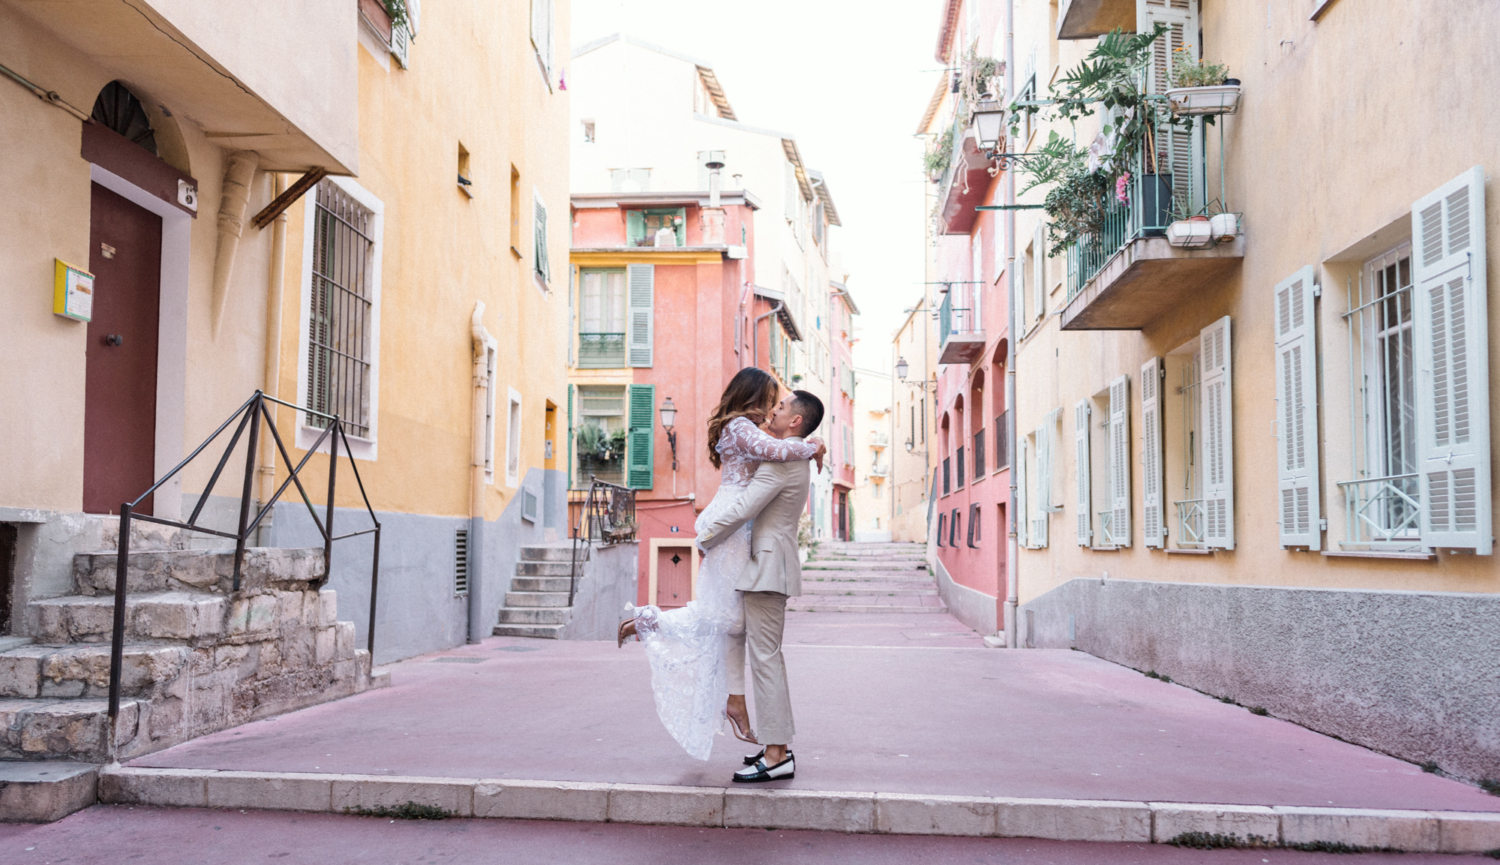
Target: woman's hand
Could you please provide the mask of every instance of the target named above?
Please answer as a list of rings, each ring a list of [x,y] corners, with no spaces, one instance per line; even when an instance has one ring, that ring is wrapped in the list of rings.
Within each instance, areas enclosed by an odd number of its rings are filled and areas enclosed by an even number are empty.
[[[827,452],[826,444],[820,437],[814,437],[807,440],[810,443],[817,444],[818,448],[812,459],[816,462],[818,472],[821,472],[823,468],[823,460]]]

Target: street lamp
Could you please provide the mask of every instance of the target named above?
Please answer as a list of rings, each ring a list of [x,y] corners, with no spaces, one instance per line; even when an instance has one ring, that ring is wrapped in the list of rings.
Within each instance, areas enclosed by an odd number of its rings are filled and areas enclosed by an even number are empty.
[[[677,469],[676,440],[674,427],[677,410],[670,397],[667,397],[659,408],[662,425],[667,435],[668,440],[672,455],[672,468],[675,473]]]
[[[908,362],[903,357],[899,357],[895,367],[897,375],[900,380],[905,381],[909,368]]]
[[[974,108],[973,114],[979,147],[986,151],[992,152],[997,149],[1003,136],[1005,109],[998,100],[990,98],[979,101]]]

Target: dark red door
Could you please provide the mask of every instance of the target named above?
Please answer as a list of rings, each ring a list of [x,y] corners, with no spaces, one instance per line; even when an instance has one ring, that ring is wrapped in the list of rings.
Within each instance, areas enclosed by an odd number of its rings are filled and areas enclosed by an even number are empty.
[[[97,184],[92,186],[90,271],[95,275],[92,319],[88,326],[86,365],[84,479],[83,509],[89,513],[118,513],[121,504],[135,499],[154,483],[156,392],[162,219]],[[147,498],[136,511],[151,515],[153,502]]]

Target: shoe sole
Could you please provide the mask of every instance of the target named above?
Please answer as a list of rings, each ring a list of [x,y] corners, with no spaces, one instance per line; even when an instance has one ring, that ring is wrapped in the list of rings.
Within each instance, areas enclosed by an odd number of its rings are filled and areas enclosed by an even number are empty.
[[[783,776],[760,778],[743,778],[737,775],[733,777],[733,781],[737,783],[762,783],[766,782],[791,780],[795,778],[795,772]]]

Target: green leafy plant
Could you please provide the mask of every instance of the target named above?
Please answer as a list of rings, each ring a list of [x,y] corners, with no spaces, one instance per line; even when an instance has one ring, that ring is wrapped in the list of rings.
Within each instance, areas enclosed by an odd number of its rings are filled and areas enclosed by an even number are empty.
[[[575,438],[581,454],[592,455],[600,451],[604,438],[603,431],[597,426],[586,424],[579,428]]]
[[[1249,709],[1251,714],[1259,716],[1268,716],[1269,714],[1268,710],[1263,707],[1253,707]]]
[[[1212,63],[1194,57],[1190,45],[1185,45],[1173,51],[1173,69],[1171,77],[1171,86],[1175,88],[1210,86],[1221,84],[1228,77],[1228,66],[1224,64]]]
[[[997,80],[1004,72],[1004,63],[994,58],[977,54],[977,42],[968,49],[960,60],[960,94],[966,107],[967,114],[962,125],[966,127],[971,120],[974,107],[986,97],[999,92],[1000,88],[996,86]]]
[[[1168,845],[1198,849],[1226,849],[1271,847],[1276,845],[1270,840],[1258,835],[1251,835],[1243,838],[1233,834],[1210,833],[1195,831],[1182,833],[1167,841]]]
[[[1114,183],[1106,171],[1088,171],[1087,152],[1053,131],[1025,166],[1026,184],[1022,193],[1042,185],[1051,185],[1042,204],[1050,219],[1047,227],[1050,244],[1049,256],[1059,255],[1084,236],[1099,233],[1111,203]]]
[[[1441,772],[1439,765],[1434,761],[1427,761],[1419,765],[1420,767],[1425,773],[1436,774]]]
[[[393,26],[406,26],[410,28],[409,11],[405,0],[382,0],[382,5],[390,18]]]
[[[955,136],[955,128],[951,126],[929,140],[923,156],[923,167],[928,176],[935,181],[945,174],[951,162]]]

